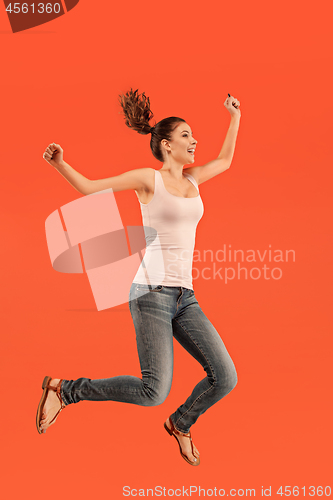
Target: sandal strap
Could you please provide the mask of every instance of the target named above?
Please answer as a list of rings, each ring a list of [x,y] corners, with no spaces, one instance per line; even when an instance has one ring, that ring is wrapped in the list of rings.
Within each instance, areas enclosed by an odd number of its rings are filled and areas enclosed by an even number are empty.
[[[180,431],[177,430],[172,422],[170,417],[169,416],[169,420],[171,427],[170,429],[171,433],[177,434],[182,436],[190,438],[191,442],[192,441],[191,432],[188,433],[188,435],[185,434]]]
[[[60,379],[60,380],[56,387],[48,385],[47,387],[55,391],[58,398],[60,402],[61,406],[57,413],[55,414],[53,418],[50,422],[50,424],[56,419],[60,412],[64,409],[66,405],[64,404],[60,394],[61,386],[63,379]]]
[[[51,387],[50,382],[45,386],[47,387],[45,388],[50,389],[57,393],[56,394],[61,404],[61,408],[62,410],[65,406],[62,400],[61,395],[61,384],[63,380],[64,379],[60,379],[60,380],[57,385],[58,386],[52,386]]]
[[[60,379],[60,380],[57,385],[58,386],[51,386],[50,383],[50,381],[46,386],[47,389],[50,389],[58,393],[59,395],[61,388],[61,384],[63,380],[64,379]]]
[[[61,384],[63,380],[64,379],[60,379],[60,380],[57,386],[56,387],[56,394],[61,404],[61,408],[62,410],[65,406],[65,403],[64,405],[61,395]]]
[[[190,438],[191,446],[192,455],[195,456],[194,451],[193,444],[193,442],[190,431],[189,434],[190,435],[186,435],[180,432],[175,429],[175,431],[174,429],[175,434],[181,435],[181,436]]]
[[[61,407],[52,419],[49,424],[50,424],[56,419],[59,414],[63,409],[65,407]]]
[[[192,438],[190,432],[189,435],[187,435],[175,429],[174,429],[173,433],[174,431],[174,433],[183,437],[191,438],[190,439],[192,442]]]
[[[195,457],[193,441],[192,438],[190,430],[188,434],[188,435],[177,430],[172,422],[170,417],[169,416],[170,429],[164,424],[170,434],[174,435],[174,436],[177,440],[179,445],[181,454],[186,461],[189,461],[185,454],[183,453],[181,445],[177,437],[177,435],[190,438],[192,455]],[[191,461],[190,463],[193,465]]]

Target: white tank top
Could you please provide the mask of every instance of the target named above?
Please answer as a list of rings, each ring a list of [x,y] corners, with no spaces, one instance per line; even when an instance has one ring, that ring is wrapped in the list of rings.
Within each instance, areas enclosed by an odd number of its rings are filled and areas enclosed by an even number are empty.
[[[197,197],[187,198],[173,195],[167,191],[164,184],[162,174],[155,169],[155,185],[153,197],[149,203],[144,204],[139,201],[141,210],[146,242],[146,248],[144,257],[132,283],[171,286],[181,286],[185,288],[193,289],[192,280],[192,265],[195,242],[196,227],[204,212],[204,208],[197,184],[192,175],[183,172],[184,176],[195,186],[199,193]]]

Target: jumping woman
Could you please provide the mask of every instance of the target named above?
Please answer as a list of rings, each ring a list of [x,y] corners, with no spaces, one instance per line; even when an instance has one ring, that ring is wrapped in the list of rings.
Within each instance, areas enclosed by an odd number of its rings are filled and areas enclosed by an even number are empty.
[[[155,238],[146,233],[146,254],[131,285],[129,293],[129,308],[134,324],[142,377],[124,376],[93,380],[86,378],[72,380],[44,378],[42,385],[43,393],[38,406],[36,422],[39,434],[45,433],[49,426],[54,424],[61,410],[69,405],[83,400],[96,401],[112,400],[146,406],[160,405],[168,396],[171,386],[173,367],[173,336],[202,366],[207,375],[195,387],[186,400],[164,422],[165,430],[178,441],[181,456],[192,466],[200,465],[200,453],[192,441],[190,429],[200,415],[230,392],[237,384],[237,375],[234,364],[219,334],[200,308],[192,287],[192,266],[196,227],[203,214],[203,205],[198,186],[227,170],[232,162],[240,120],[240,101],[229,95],[223,104],[231,116],[230,125],[219,156],[203,166],[192,166],[184,170],[184,166],[194,163],[197,142],[188,123],[181,118],[171,117],[163,119],[151,127],[149,122],[154,115],[151,111],[149,97],[132,90],[119,96],[127,126],[141,134],[151,134],[150,145],[154,157],[163,164],[159,171],[152,168],[141,168],[128,171],[117,176],[99,180],[90,180],[76,171],[64,161],[62,148],[57,144],[50,144],[42,156],[52,166],[80,193],[87,195],[110,188],[115,192],[134,189],[139,200],[144,228],[155,230]],[[162,261],[157,257],[162,255]]]

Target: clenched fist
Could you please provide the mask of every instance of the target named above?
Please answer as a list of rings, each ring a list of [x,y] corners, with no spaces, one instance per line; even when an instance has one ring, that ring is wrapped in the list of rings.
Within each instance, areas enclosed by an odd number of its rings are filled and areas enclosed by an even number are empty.
[[[60,145],[53,143],[52,142],[45,150],[43,157],[50,165],[54,167],[58,167],[63,161],[63,150]]]
[[[232,96],[230,96],[225,100],[224,105],[231,115],[241,116],[241,113],[239,108],[240,104],[240,103],[237,99]]]

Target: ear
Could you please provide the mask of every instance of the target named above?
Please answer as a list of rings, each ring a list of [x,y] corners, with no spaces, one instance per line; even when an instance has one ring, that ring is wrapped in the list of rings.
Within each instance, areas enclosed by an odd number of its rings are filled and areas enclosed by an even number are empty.
[[[169,141],[165,140],[167,139],[162,139],[161,143],[162,147],[165,151],[171,151],[171,147],[170,146]]]

